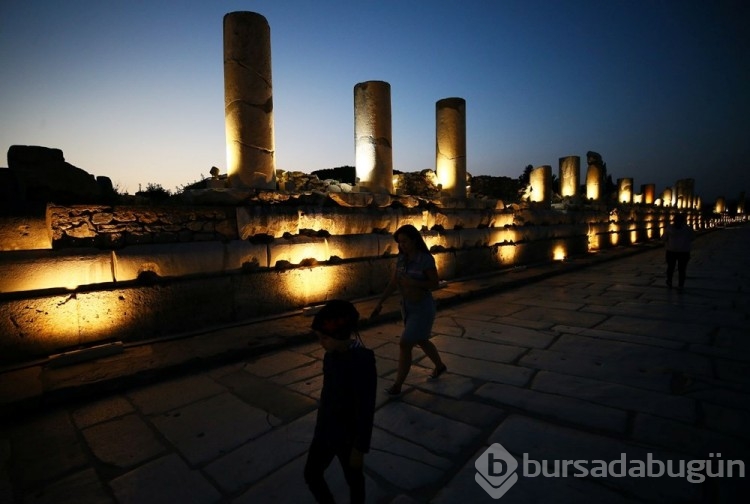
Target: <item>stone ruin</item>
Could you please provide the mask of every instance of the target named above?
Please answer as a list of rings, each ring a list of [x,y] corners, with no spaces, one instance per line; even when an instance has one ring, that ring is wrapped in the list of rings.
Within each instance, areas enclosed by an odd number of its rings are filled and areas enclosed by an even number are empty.
[[[0,188],[2,195],[0,204],[1,214],[22,214],[42,210],[48,201],[63,204],[90,203],[102,203],[113,202],[116,195],[110,179],[104,176],[95,177],[85,171],[66,162],[61,149],[33,146],[12,145],[7,152],[8,169],[0,169]]]

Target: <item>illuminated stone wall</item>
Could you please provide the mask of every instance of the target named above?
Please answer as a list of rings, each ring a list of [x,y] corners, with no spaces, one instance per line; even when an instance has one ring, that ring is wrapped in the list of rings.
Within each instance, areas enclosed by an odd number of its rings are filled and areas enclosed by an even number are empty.
[[[336,297],[357,298],[380,294],[391,274],[397,249],[391,234],[401,225],[412,224],[420,228],[437,262],[441,278],[446,280],[513,267],[584,255],[590,251],[657,239],[674,209],[624,204],[612,211],[603,206],[563,212],[538,206],[498,210],[493,204],[473,208],[422,207],[350,208],[334,206],[282,206],[169,208],[86,206],[49,206],[47,229],[36,234],[50,236],[50,247],[31,239],[29,250],[4,250],[0,255],[0,362],[13,363],[81,346],[115,340],[127,342],[194,331],[219,324],[237,323],[249,318],[295,310]]]
[[[131,245],[155,243],[173,243],[198,241],[231,240],[237,238],[236,213],[234,207],[149,207],[127,206],[66,206],[48,205],[47,216],[53,248],[78,247],[118,248]]]

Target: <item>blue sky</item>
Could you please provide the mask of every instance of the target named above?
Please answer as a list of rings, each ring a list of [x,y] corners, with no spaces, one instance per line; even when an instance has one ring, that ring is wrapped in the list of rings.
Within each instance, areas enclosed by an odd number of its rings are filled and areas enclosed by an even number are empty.
[[[260,13],[270,21],[277,168],[305,171],[354,164],[353,86],[369,79],[391,83],[394,168],[405,172],[435,167],[435,102],[446,97],[463,97],[467,103],[467,164],[470,174],[518,177],[526,165],[552,165],[555,174],[560,156],[581,155],[584,175],[586,151],[601,153],[613,178],[632,177],[636,186],[655,182],[659,191],[681,178],[696,178],[696,191],[708,202],[720,195],[735,199],[741,190],[750,191],[750,98],[749,11],[740,0],[700,1],[383,0],[372,1],[278,0],[236,1],[0,0],[0,119],[0,149],[16,144],[62,148],[67,161],[93,174],[109,176],[120,189],[133,192],[153,182],[170,189],[207,177],[212,165],[226,171],[223,99],[223,15],[243,9]]]

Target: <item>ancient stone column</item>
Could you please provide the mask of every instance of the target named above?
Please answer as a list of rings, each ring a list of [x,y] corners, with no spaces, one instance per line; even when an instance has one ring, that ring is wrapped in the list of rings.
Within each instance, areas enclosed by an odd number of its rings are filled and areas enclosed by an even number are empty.
[[[232,12],[224,15],[224,64],[226,141],[227,145],[227,169],[230,187],[275,189],[275,152],[271,68],[270,27],[262,15],[252,12]]]
[[[599,201],[602,195],[603,173],[603,167],[589,163],[587,171],[586,184],[586,198],[595,201]]]
[[[667,207],[671,206],[672,194],[672,189],[670,188],[666,188],[662,193],[662,206]]]
[[[436,174],[438,181],[442,186],[443,194],[454,198],[466,199],[466,104],[463,98],[446,98],[439,100],[436,104]]]
[[[641,186],[642,202],[649,205],[654,204],[655,198],[655,188],[656,190],[655,184],[643,184]]]
[[[354,90],[355,162],[356,174],[361,191],[393,194],[393,185],[391,107],[390,84],[382,81],[367,81],[355,85]]]
[[[618,192],[618,202],[625,203],[633,203],[633,178],[619,178],[617,182]]]
[[[580,156],[566,156],[568,157],[559,158],[559,173],[560,195],[564,197],[573,197],[577,195],[580,182]]]
[[[600,154],[593,151],[588,151],[586,155],[587,159],[586,194],[587,199],[598,201],[603,197],[606,170],[605,165]]]
[[[676,192],[676,201],[679,208],[691,208],[694,194],[694,179],[689,178],[687,179],[681,179],[677,181],[675,186]]]
[[[532,170],[530,174],[530,179],[531,191],[530,198],[531,202],[546,203],[548,206],[551,202],[551,179],[552,169],[550,165],[543,165]]]
[[[725,197],[721,196],[717,198],[715,203],[714,212],[720,214],[724,213],[726,210],[726,202]]]

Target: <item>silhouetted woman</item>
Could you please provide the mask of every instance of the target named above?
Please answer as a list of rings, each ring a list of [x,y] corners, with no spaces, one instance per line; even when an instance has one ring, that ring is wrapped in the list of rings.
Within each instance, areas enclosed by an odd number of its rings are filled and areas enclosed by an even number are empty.
[[[374,310],[371,316],[376,316],[382,308],[382,302],[398,288],[402,296],[401,304],[404,327],[399,344],[399,356],[397,374],[394,384],[385,391],[391,396],[398,396],[412,364],[412,350],[414,346],[419,346],[435,366],[430,376],[434,380],[447,370],[434,344],[429,340],[436,313],[435,303],[431,293],[439,284],[438,274],[434,258],[430,253],[419,231],[413,225],[405,225],[396,230],[393,236],[398,245],[399,251],[395,272]]]

